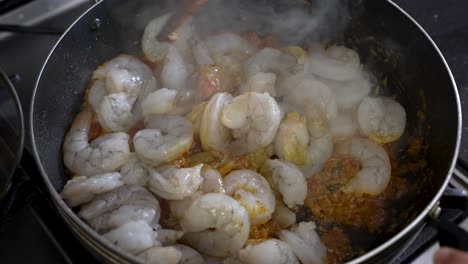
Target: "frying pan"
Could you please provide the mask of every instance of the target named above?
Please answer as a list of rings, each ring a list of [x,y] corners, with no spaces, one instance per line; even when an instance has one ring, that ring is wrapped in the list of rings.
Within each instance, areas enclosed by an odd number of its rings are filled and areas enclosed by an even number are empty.
[[[459,98],[453,77],[442,55],[432,40],[412,18],[392,2],[384,0],[364,0],[360,1],[341,1],[350,10],[347,16],[339,17],[328,14],[331,18],[346,21],[344,30],[319,31],[325,33],[300,36],[303,42],[328,39],[357,49],[362,61],[381,83],[386,95],[394,96],[405,108],[407,115],[407,129],[401,140],[393,147],[398,150],[393,163],[403,167],[422,160],[426,165],[400,172],[399,176],[409,183],[409,191],[387,207],[396,213],[398,223],[387,230],[381,230],[381,235],[366,246],[365,253],[352,256],[351,262],[388,263],[398,252],[404,248],[431,217],[437,217],[437,204],[448,183],[457,156],[461,132],[461,115]],[[107,0],[96,4],[81,16],[67,31],[58,42],[45,63],[36,85],[31,105],[31,135],[36,159],[52,200],[63,218],[84,245],[101,260],[111,262],[136,262],[136,259],[103,239],[69,209],[58,194],[68,179],[63,166],[61,146],[73,117],[80,111],[81,102],[93,71],[97,66],[121,53],[139,55],[140,46],[139,40],[146,24],[152,19],[174,9],[177,1],[140,0],[136,1]],[[264,23],[261,13],[271,7],[277,12],[287,12],[292,1],[225,1],[220,6],[220,1],[211,0],[198,16],[202,22],[207,16],[203,13],[224,5],[230,8],[228,12],[203,25],[202,30],[207,31],[235,28],[242,30],[256,23],[258,29],[268,34],[271,27]],[[424,145],[423,151],[410,152],[411,142],[417,137]],[[301,9],[313,9],[315,5],[306,3]]]

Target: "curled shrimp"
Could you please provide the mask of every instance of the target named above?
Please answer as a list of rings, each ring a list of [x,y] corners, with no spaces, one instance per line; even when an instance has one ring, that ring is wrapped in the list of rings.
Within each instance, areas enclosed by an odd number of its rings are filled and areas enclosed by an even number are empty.
[[[321,170],[326,162],[331,156],[333,152],[333,142],[331,134],[328,125],[328,123],[324,115],[319,111],[318,107],[314,107],[313,105],[309,105],[306,109],[307,125],[309,133],[309,144],[308,148],[306,161],[305,165],[301,167],[301,169],[306,177],[307,178],[313,175]]]
[[[170,165],[160,167],[157,169],[152,169],[150,168],[149,185],[150,190],[157,195],[165,199],[172,200],[180,200],[193,195],[198,189],[203,181],[201,174],[202,163],[192,168],[180,168]]]
[[[370,92],[372,84],[368,77],[363,74],[365,73],[360,73],[354,80],[342,81],[334,81],[321,79],[334,93],[337,105],[341,109],[350,109],[357,106]]]
[[[318,45],[314,45],[309,50],[310,57],[308,62],[309,71],[321,77],[331,80],[342,81],[353,80],[358,76],[361,70],[359,55],[354,50],[341,46],[332,46],[327,48]]]
[[[288,78],[283,81],[281,87],[281,93],[284,97],[285,102],[300,108],[303,108],[308,105],[312,104],[319,108],[321,112],[325,115],[328,120],[335,118],[338,108],[333,91],[325,84],[312,75],[308,74],[299,73]]]
[[[345,186],[341,188],[344,192],[348,192],[367,193],[373,195],[377,195],[384,191],[390,181],[391,173],[391,167],[389,158],[386,151],[380,146],[367,139],[358,138],[354,138],[340,143],[336,148],[336,153],[344,155],[350,155],[361,161],[361,169]]]
[[[145,162],[154,166],[156,166],[174,160],[189,150],[193,140],[192,124],[188,120],[182,117],[174,115],[153,115],[145,118],[145,125],[150,129],[143,129],[136,133],[133,139],[134,148],[137,156]]]
[[[241,93],[248,92],[253,92],[264,93],[266,92],[272,96],[276,96],[275,83],[276,83],[277,75],[274,73],[271,73],[259,72],[249,77],[245,84],[240,87],[240,91]]]
[[[283,120],[279,127],[279,129],[275,139],[274,150],[276,155],[281,159],[286,160],[298,165],[304,165],[306,161],[307,153],[307,149],[309,142],[309,134],[307,128],[306,119],[297,112],[292,112],[287,115],[286,119]]]
[[[104,232],[118,227],[126,223],[137,220],[141,220],[150,225],[154,225],[158,223],[160,216],[160,208],[157,199],[148,191],[144,188],[138,186],[124,185],[123,186],[98,196],[91,202],[82,206],[82,207],[78,214],[82,218],[86,220],[93,228],[99,232]]]
[[[228,93],[217,93],[210,99],[204,110],[200,125],[200,138],[202,146],[204,150],[210,150],[223,151],[230,142],[231,140],[231,133],[229,129],[225,127],[221,121],[221,118],[223,114],[223,109],[228,103],[232,101],[232,96]]]
[[[281,230],[278,235],[279,239],[288,244],[295,254],[298,259],[303,263],[308,263],[321,264],[326,262],[326,254],[327,250],[321,241],[315,230],[316,226],[314,222],[300,222],[299,224],[295,225],[288,230]]]
[[[144,162],[139,159],[133,152],[131,156],[126,163],[122,166],[120,171],[122,176],[122,181],[127,184],[140,186],[145,187],[148,181],[148,171]]]
[[[63,147],[64,151],[64,163],[67,168],[78,175],[89,176],[114,171],[124,164],[130,158],[130,151],[128,142],[129,138],[128,134],[122,132],[107,134],[97,138],[90,143],[88,141],[88,137],[90,130],[92,119],[92,113],[88,111],[81,111],[75,118],[68,133],[67,133]]]
[[[86,177],[88,176],[76,176],[67,182],[62,191],[60,195],[66,202],[70,207],[72,207],[91,201],[96,195],[110,191],[123,185],[125,183],[121,179],[121,174],[116,172],[112,172]]]
[[[106,239],[110,242],[116,245],[120,248],[132,254],[137,254],[147,249],[152,247],[154,244],[154,234],[152,229],[145,221],[137,220],[126,223],[121,226],[102,235]]]
[[[276,196],[276,207],[274,212],[272,216],[272,221],[273,221],[278,224],[282,229],[287,228],[291,226],[296,223],[296,214],[292,211],[285,205],[284,204],[280,197]]]
[[[182,254],[180,261],[181,264],[204,264],[206,263],[203,257],[195,250],[185,245],[181,244],[177,244],[173,246],[173,247],[179,250]]]
[[[296,59],[292,56],[288,54],[278,50],[268,47],[261,50],[251,57],[246,61],[245,72],[246,76],[250,77],[260,72],[269,72],[274,73],[279,75],[284,74],[291,72],[296,64]]]
[[[202,175],[204,180],[202,184],[201,189],[203,193],[208,193],[212,192],[221,193],[225,193],[224,184],[223,179],[221,175],[216,169],[210,168],[204,168],[202,172]]]
[[[403,107],[399,103],[392,99],[387,97],[379,97],[375,98],[367,97],[360,103],[357,113],[357,118],[361,133],[367,136],[372,140],[378,143],[389,143],[398,140],[404,132],[406,124],[406,113]]]
[[[256,244],[250,244],[245,247],[239,251],[239,258],[242,263],[249,264],[258,264],[256,263],[265,264],[299,264],[299,263],[294,253],[288,244],[280,240],[276,239],[268,239]]]
[[[254,225],[266,223],[270,219],[275,207],[275,198],[269,184],[263,176],[251,170],[237,170],[229,173],[224,179],[224,186],[227,194],[230,195],[240,203],[247,211],[251,224]]]
[[[187,232],[183,237],[188,243],[192,247],[204,254],[216,257],[225,257],[238,252],[245,244],[248,238],[250,229],[250,223],[248,215],[244,207],[232,198],[224,194],[213,193],[203,195],[196,199],[186,211],[180,222],[182,229]]]
[[[153,229],[156,234],[156,236],[155,245],[166,246],[173,245],[183,236],[184,232],[179,230],[167,229],[162,228],[158,223],[157,225],[153,226]]]
[[[277,190],[281,195],[285,204],[290,208],[293,208],[297,205],[303,205],[307,194],[307,184],[303,174],[296,166],[291,163],[285,161],[277,160],[270,160],[272,159],[266,161],[266,165],[271,174],[271,180],[273,189]]]
[[[273,141],[279,126],[281,119],[281,111],[276,101],[267,93],[246,92],[236,97],[224,107],[221,118],[222,123],[227,127],[233,130],[233,136],[235,140],[232,144],[232,150],[237,154],[242,154],[254,151],[267,146]]]
[[[147,116],[153,114],[166,114],[172,111],[175,107],[175,102],[177,91],[175,90],[164,88],[155,91],[149,94],[142,102],[142,112],[143,116]]]
[[[168,21],[171,15],[172,14],[168,13],[161,16],[150,21],[145,28],[142,37],[141,42],[141,46],[143,53],[148,60],[152,62],[158,62],[163,61],[168,51],[169,44],[166,42],[161,42],[157,40],[157,37],[165,25]]]

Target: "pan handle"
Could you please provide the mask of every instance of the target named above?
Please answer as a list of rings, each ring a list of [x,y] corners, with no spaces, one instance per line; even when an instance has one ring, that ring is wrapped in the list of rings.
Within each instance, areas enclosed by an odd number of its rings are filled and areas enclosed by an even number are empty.
[[[441,211],[438,204],[431,216],[431,220],[430,222],[437,230],[437,238],[441,246],[451,247],[468,252],[468,232],[460,227],[455,223],[449,221],[438,213]],[[443,204],[447,204],[448,206],[456,204],[462,208],[464,208],[465,214],[468,207],[468,194],[466,191],[448,187],[444,193],[445,201],[442,198],[441,203]]]

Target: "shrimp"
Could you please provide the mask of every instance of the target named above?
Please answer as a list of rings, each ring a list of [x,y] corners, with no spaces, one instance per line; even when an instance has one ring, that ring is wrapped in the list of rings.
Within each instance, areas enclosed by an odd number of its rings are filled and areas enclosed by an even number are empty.
[[[175,107],[175,102],[177,91],[175,90],[164,88],[155,91],[149,94],[142,102],[142,108],[143,116],[147,116],[153,114],[166,114],[172,111]]]
[[[208,193],[212,192],[221,193],[225,193],[223,179],[220,174],[216,169],[208,168],[202,172],[202,175],[204,180],[201,189],[203,193]]]
[[[145,64],[133,56],[127,55],[119,55],[119,56],[105,63],[97,68],[94,72],[92,78],[95,80],[105,80],[105,86],[109,93],[116,93],[123,92],[129,95],[129,98],[134,101],[141,94],[147,94],[148,91],[154,91],[156,88],[157,82],[150,68]],[[133,104],[132,100],[130,103]]]
[[[87,100],[90,105],[95,112],[99,111],[99,109],[101,102],[105,96],[109,94],[109,93],[105,86],[105,81],[101,79],[99,79],[94,81],[89,89]]]
[[[336,147],[336,153],[343,155],[351,155],[361,162],[361,169],[346,185],[341,188],[342,191],[347,192],[367,193],[373,195],[377,195],[384,191],[390,181],[391,173],[391,166],[389,158],[386,151],[380,146],[367,139],[357,138],[352,139],[341,143]]]
[[[272,187],[278,191],[281,195],[285,204],[290,208],[293,208],[297,205],[303,205],[307,194],[307,184],[303,174],[296,166],[291,163],[285,161],[277,160],[270,160],[272,159],[266,161],[266,165],[271,174]]]
[[[192,247],[204,254],[216,257],[226,257],[239,251],[245,244],[248,238],[250,229],[250,222],[247,212],[242,205],[232,198],[224,194],[214,193],[209,193],[201,196],[196,199],[186,211],[180,222],[181,229],[186,231],[183,238]]]
[[[200,126],[200,138],[203,149],[207,151],[210,150],[223,151],[230,142],[231,140],[231,133],[229,129],[225,127],[221,121],[222,116],[224,107],[232,101],[232,96],[228,93],[217,93],[210,99],[204,110]]]
[[[155,194],[165,199],[172,200],[181,200],[194,194],[198,189],[203,181],[201,174],[202,163],[196,166],[191,168],[180,168],[170,165],[160,167],[157,169],[150,169],[149,184],[149,189]]]
[[[173,115],[153,115],[145,118],[145,125],[150,129],[143,129],[136,133],[133,139],[134,148],[137,155],[140,159],[149,164],[156,166],[174,160],[189,150],[193,140],[193,135],[191,123],[186,119],[182,117]]]
[[[120,171],[122,176],[122,181],[127,184],[140,186],[145,187],[148,181],[148,171],[145,164],[133,153],[132,154],[128,161],[122,166]]]
[[[101,102],[96,112],[99,121],[102,127],[109,131],[118,132],[122,132],[127,130],[134,125],[135,122],[132,111],[133,106],[128,94],[121,92],[117,93],[113,93],[106,95],[102,98]]]
[[[307,128],[305,117],[301,116],[298,112],[293,112],[288,114],[285,120],[282,121],[275,139],[274,147],[275,153],[280,159],[286,160],[298,165],[304,165],[306,161],[307,153],[307,149],[309,142],[309,134]]]
[[[294,253],[288,244],[280,240],[274,239],[268,239],[256,244],[248,244],[245,248],[240,250],[239,254],[239,258],[242,263],[249,264],[288,264],[292,263],[295,264],[299,264],[299,263]]]
[[[320,79],[333,91],[337,105],[340,109],[348,110],[356,106],[361,102],[363,98],[367,96],[370,92],[372,84],[371,84],[370,80],[361,73],[354,80],[344,81],[335,81]]]
[[[226,194],[230,195],[240,203],[246,210],[249,216],[250,222],[253,225],[266,223],[270,219],[275,207],[275,198],[269,184],[263,176],[251,170],[237,170],[229,173],[224,179],[224,183]]]
[[[168,52],[164,62],[164,65],[160,75],[161,76],[162,84],[165,87],[180,91],[184,90],[186,87],[186,82],[187,77],[191,74],[184,60],[179,52],[175,47],[170,45],[168,48]]]
[[[184,232],[179,230],[165,229],[164,229],[159,225],[157,225],[153,227],[153,229],[156,234],[156,238],[155,245],[157,244],[163,246],[175,245],[176,241],[178,240],[183,236]]]
[[[106,239],[120,248],[132,254],[137,254],[153,246],[154,242],[154,234],[152,229],[145,221],[139,220],[135,220],[127,223],[109,232],[101,235]]]
[[[274,212],[272,216],[272,221],[273,221],[278,224],[281,228],[287,228],[291,226],[296,223],[296,214],[292,211],[286,206],[284,204],[280,197],[276,197],[276,207]]]
[[[150,225],[153,225],[158,223],[160,216],[160,208],[157,199],[148,191],[144,188],[137,186],[125,185],[123,186],[98,196],[91,202],[82,206],[82,207],[78,214],[82,218],[86,220],[94,229],[100,232],[116,228],[128,222],[139,220],[141,220]]]
[[[123,185],[125,183],[121,181],[121,177],[120,173],[114,172],[110,173],[106,173],[92,176],[88,177],[84,176],[76,176],[69,180],[64,187],[60,195],[66,202],[70,207],[74,207],[79,205],[90,201],[94,199],[96,195],[110,191]]]
[[[128,134],[122,132],[107,134],[97,138],[90,143],[88,141],[88,137],[92,120],[92,113],[86,110],[81,112],[76,116],[66,137],[63,145],[64,153],[64,164],[68,169],[78,175],[89,176],[114,171],[124,164],[130,158],[130,151],[128,142],[129,138]]]
[[[181,200],[169,200],[169,218],[167,221],[169,226],[175,226],[178,224],[180,220],[183,216],[186,210],[190,207],[193,202],[194,201],[203,194],[201,191],[197,191],[192,195],[185,198]]]
[[[161,42],[157,40],[157,37],[163,28],[166,23],[168,22],[171,15],[170,12],[159,17],[154,19],[147,24],[143,33],[141,41],[141,48],[145,56],[149,61],[154,62],[158,62],[163,61],[166,56],[168,52],[168,48],[170,44],[166,42]]]
[[[241,93],[248,92],[256,92],[263,93],[267,92],[268,93],[272,96],[276,96],[275,84],[277,78],[276,74],[272,73],[259,72],[255,74],[248,78],[247,82],[243,85],[241,86],[240,91]]]
[[[353,116],[354,112],[344,111],[340,111],[334,119],[330,120],[329,124],[330,132],[334,137],[340,138],[344,138],[349,137],[355,134],[358,128],[356,123],[354,120]]]
[[[310,72],[326,79],[338,81],[346,81],[355,79],[357,77],[361,70],[359,55],[353,50],[342,46],[332,46],[327,48],[317,45],[310,47],[309,51],[310,57],[309,56],[308,67]]]
[[[306,106],[306,111],[307,125],[309,133],[309,144],[308,148],[306,161],[305,165],[300,167],[307,179],[321,170],[326,162],[331,156],[333,152],[333,144],[332,137],[330,133],[327,121],[324,117],[324,115],[320,113],[319,108],[312,105]]]
[[[293,69],[296,64],[296,59],[292,56],[288,54],[272,48],[267,47],[261,50],[247,60],[245,66],[245,76],[249,77],[260,72],[271,72],[280,75],[285,75],[292,72]]]
[[[281,86],[281,92],[284,97],[285,102],[300,108],[303,108],[308,105],[312,104],[319,108],[321,112],[325,115],[328,120],[335,118],[338,108],[335,97],[331,89],[325,84],[309,74],[304,74],[300,73],[285,79]]]
[[[283,230],[279,231],[278,236],[280,240],[287,243],[293,251],[298,259],[303,263],[309,263],[318,264],[326,262],[326,253],[327,249],[321,241],[315,230],[316,226],[314,222],[300,222],[299,224],[295,225],[288,230]]]
[[[242,154],[254,151],[267,146],[273,141],[279,126],[281,119],[281,111],[276,101],[267,93],[246,92],[236,97],[224,107],[221,118],[221,122],[227,127],[233,130],[233,136],[235,140],[231,145],[232,150],[237,154]]]
[[[137,256],[145,261],[144,262],[144,263],[151,264],[156,264],[160,263],[169,264],[179,264],[182,258],[182,252],[173,246],[162,247],[156,246],[146,250]]]
[[[396,101],[390,98],[381,96],[374,98],[368,97],[364,99],[359,106],[357,113],[357,118],[361,133],[367,136],[372,140],[378,143],[389,143],[398,140],[404,132],[406,124],[406,113],[403,107]]]
[[[202,256],[195,250],[185,245],[181,244],[177,244],[173,246],[173,247],[180,251],[182,254],[182,256],[179,262],[179,264],[204,264],[206,263]]]

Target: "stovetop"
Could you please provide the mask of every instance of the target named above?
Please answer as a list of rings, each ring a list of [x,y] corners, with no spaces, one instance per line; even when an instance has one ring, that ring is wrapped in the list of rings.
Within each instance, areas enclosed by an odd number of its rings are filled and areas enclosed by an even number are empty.
[[[26,136],[26,151],[22,161],[22,167],[17,171],[14,184],[22,187],[14,200],[27,205],[21,207],[9,206],[8,218],[0,223],[0,259],[2,263],[24,263],[33,261],[37,263],[92,263],[93,259],[72,235],[47,200],[42,199],[48,195],[40,192],[41,180],[33,160],[28,151],[31,147],[30,138]],[[402,0],[394,0],[423,26],[440,48],[452,70],[457,83],[462,103],[464,125],[459,160],[459,171],[468,170],[468,76],[465,71],[468,66],[468,21],[465,17],[465,10],[468,10],[468,1],[456,0],[437,1],[417,0],[406,1]],[[29,130],[29,117],[30,99],[35,82],[43,63],[54,44],[58,39],[59,35],[30,35],[26,34],[10,36],[0,32],[0,67],[9,74],[19,74],[20,80],[16,85],[25,115],[25,126]],[[0,23],[15,23],[46,26],[64,29],[95,1],[85,0],[29,0],[27,5],[0,15]],[[434,229],[426,228],[414,244],[395,261],[399,263],[408,263],[414,260],[434,242]],[[444,216],[459,221],[464,219],[466,211],[449,207],[443,211]],[[461,181],[453,185],[460,187],[468,184]],[[0,0],[0,13],[2,2],[15,2]],[[43,12],[44,15],[37,16],[36,12]],[[447,204],[453,204],[450,200]]]

